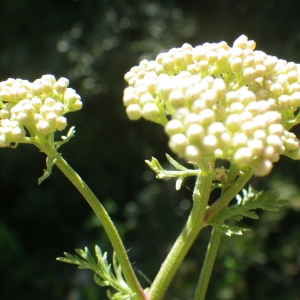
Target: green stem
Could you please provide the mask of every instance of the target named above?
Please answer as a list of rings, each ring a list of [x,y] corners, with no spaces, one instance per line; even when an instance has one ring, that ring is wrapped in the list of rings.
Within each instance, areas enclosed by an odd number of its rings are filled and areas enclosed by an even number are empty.
[[[207,250],[204,262],[202,267],[201,272],[195,293],[194,300],[204,300],[205,298],[208,286],[212,272],[220,241],[222,233],[217,228],[213,228],[210,241]],[[247,170],[236,179],[228,189],[222,191],[221,197],[212,205],[208,208],[206,212],[205,220],[208,224],[210,219],[223,209],[227,207],[229,203],[246,184],[250,179],[252,177],[253,173],[251,169]],[[234,167],[231,171],[232,179],[233,181],[236,176],[236,171]]]
[[[252,169],[248,169],[244,171],[244,173],[240,175],[234,183],[224,192],[220,198],[216,201],[207,209],[205,217],[205,222],[208,223],[210,219],[223,209],[227,207],[229,203],[246,184],[250,179],[253,175],[253,173]]]
[[[211,237],[207,250],[205,257],[205,259],[202,267],[200,276],[195,293],[194,300],[204,300],[205,298],[212,271],[216,256],[220,242],[221,235],[222,235],[221,231],[217,230],[218,229],[213,228],[211,235]]]
[[[177,239],[170,252],[161,267],[149,291],[149,300],[158,300],[162,299],[169,285],[177,270],[202,228],[203,228],[205,211],[209,199],[212,181],[212,176],[207,163],[207,161],[197,177],[193,197],[194,204],[187,222],[179,237]]]
[[[77,189],[82,195],[91,207],[98,218],[101,222],[108,236],[117,255],[119,262],[122,267],[122,271],[127,283],[133,292],[135,292],[138,300],[146,299],[146,296],[136,277],[131,265],[126,251],[119,235],[113,223],[105,209],[90,189],[86,184],[80,177],[60,155],[56,151],[51,145],[43,141],[43,143],[39,143],[38,147],[48,156],[51,157],[57,156],[54,162],[57,166],[63,173],[71,182]]]

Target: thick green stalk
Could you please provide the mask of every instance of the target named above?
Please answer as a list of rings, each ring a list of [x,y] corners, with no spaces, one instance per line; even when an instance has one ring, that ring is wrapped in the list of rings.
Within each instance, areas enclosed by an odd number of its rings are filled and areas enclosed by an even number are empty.
[[[194,300],[204,300],[206,295],[208,286],[212,272],[220,241],[222,233],[217,228],[213,228],[210,241],[207,250],[199,279],[195,293]],[[250,179],[252,177],[253,173],[251,169],[249,169],[239,176],[235,182],[227,189],[223,191],[221,197],[212,205],[207,209],[205,219],[208,223],[210,219],[220,211],[228,206],[229,203],[246,184]],[[232,180],[236,179],[234,174]]]
[[[194,204],[187,222],[184,228],[161,267],[149,291],[149,300],[159,300],[163,298],[167,289],[177,270],[199,233],[203,227],[203,223],[206,208],[209,198],[211,189],[212,179],[211,172],[204,172],[200,171],[200,173],[197,177],[193,197]]]
[[[229,203],[246,184],[250,179],[253,175],[253,173],[252,169],[248,169],[244,171],[244,173],[239,176],[235,182],[222,194],[220,198],[216,201],[207,209],[205,217],[205,221],[208,223],[210,219],[223,209],[227,207]]]
[[[105,209],[90,189],[86,184],[80,177],[60,155],[56,151],[51,145],[45,143],[37,145],[48,157],[55,157],[54,163],[72,183],[82,195],[91,207],[98,218],[101,222],[109,238],[116,253],[124,275],[125,279],[131,290],[135,292],[138,300],[146,299],[146,296],[136,277],[131,265],[126,251],[119,235],[113,223]]]
[[[212,230],[211,237],[207,250],[205,257],[205,259],[202,267],[200,276],[195,293],[194,298],[194,300],[204,300],[205,298],[210,279],[212,273],[213,267],[218,249],[220,243],[220,239],[222,234],[221,231],[218,230],[214,228]]]

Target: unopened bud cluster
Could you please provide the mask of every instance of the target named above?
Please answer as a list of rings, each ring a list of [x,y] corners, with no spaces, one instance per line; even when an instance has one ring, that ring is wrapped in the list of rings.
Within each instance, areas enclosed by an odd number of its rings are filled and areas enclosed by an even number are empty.
[[[204,157],[225,159],[238,165],[241,169],[251,167],[257,176],[266,176],[271,170],[274,162],[278,161],[280,153],[295,158],[299,158],[299,142],[295,135],[287,131],[291,126],[284,126],[290,122],[297,123],[297,111],[300,104],[300,79],[299,74],[300,66],[294,63],[285,61],[255,50],[255,42],[242,35],[234,42],[233,47],[229,47],[226,42],[214,43],[206,43],[195,48],[188,44],[184,44],[181,48],[175,48],[166,53],[160,53],[154,61],[142,60],[138,66],[134,67],[124,76],[129,85],[125,90],[123,100],[128,117],[133,121],[143,117],[148,120],[163,124],[166,132],[170,139],[169,146],[175,153],[189,161],[198,162]]]
[[[21,143],[27,137],[29,132],[35,136],[45,136],[57,130],[62,131],[67,125],[67,121],[64,115],[69,112],[75,111],[81,109],[82,105],[80,96],[73,89],[68,88],[69,80],[65,78],[61,78],[57,81],[53,75],[45,75],[31,83],[27,80],[15,79],[9,79],[0,83],[0,147],[6,147],[11,145],[11,143]]]

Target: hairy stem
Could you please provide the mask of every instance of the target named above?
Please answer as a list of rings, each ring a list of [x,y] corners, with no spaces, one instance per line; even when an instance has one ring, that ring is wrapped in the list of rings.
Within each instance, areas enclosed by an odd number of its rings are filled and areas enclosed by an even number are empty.
[[[222,233],[217,228],[213,228],[209,244],[207,250],[199,279],[195,293],[194,300],[204,300],[206,295],[208,286],[212,272],[215,260],[219,246]],[[208,224],[210,219],[223,209],[227,207],[229,203],[246,184],[250,179],[252,177],[253,173],[251,169],[247,170],[242,174],[235,180],[236,176],[236,171],[234,166],[230,173],[232,182],[231,186],[223,190],[220,198],[212,205],[208,208],[206,212],[205,220]]]
[[[87,185],[81,178],[60,155],[56,151],[51,145],[43,141],[43,144],[39,144],[38,146],[44,153],[50,157],[55,157],[54,163],[63,173],[71,182],[77,189],[88,203],[102,224],[109,238],[116,253],[124,275],[125,279],[131,290],[135,292],[138,300],[146,299],[146,296],[136,277],[131,265],[126,251],[119,235],[113,223],[108,214],[103,206]]]
[[[213,267],[217,253],[220,242],[220,240],[222,233],[218,230],[214,228],[213,229],[211,235],[211,237],[206,253],[204,262],[202,267],[200,276],[195,293],[194,298],[194,300],[204,300],[205,298],[210,279],[212,273]]]
[[[177,270],[199,233],[203,227],[203,221],[207,204],[209,199],[211,189],[212,177],[211,172],[206,170],[210,169],[206,161],[206,167],[201,169],[196,181],[193,197],[194,204],[187,222],[179,237],[177,239],[170,252],[161,267],[150,289],[149,296],[149,300],[159,300],[163,298],[167,289]]]
[[[253,173],[252,169],[249,169],[244,171],[244,173],[240,175],[232,185],[222,194],[220,198],[216,201],[207,209],[205,217],[205,220],[208,224],[210,219],[223,209],[227,207],[229,203],[239,192],[246,184],[250,179],[253,175]]]

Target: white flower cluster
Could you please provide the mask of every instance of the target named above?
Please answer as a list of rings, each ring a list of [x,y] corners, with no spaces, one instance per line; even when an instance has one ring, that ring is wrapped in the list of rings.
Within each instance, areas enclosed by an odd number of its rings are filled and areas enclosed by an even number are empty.
[[[166,53],[159,54],[155,61],[142,60],[139,66],[134,67],[124,76],[129,85],[125,90],[123,100],[128,117],[133,121],[143,117],[148,120],[163,124],[166,132],[170,139],[169,146],[175,153],[189,161],[197,162],[204,157],[225,159],[238,165],[241,169],[251,167],[257,176],[266,176],[271,170],[274,162],[278,161],[280,153],[295,158],[300,158],[299,142],[295,135],[288,131],[297,120],[296,114],[300,103],[300,65],[282,60],[259,51],[254,50],[256,45],[254,41],[249,40],[243,34],[234,43],[232,48],[224,42],[210,44],[206,43],[194,48],[190,44],[185,44],[180,48],[175,48]]]
[[[69,80],[65,78],[60,78],[57,82],[53,75],[45,75],[31,83],[27,80],[15,79],[9,79],[0,83],[0,147],[6,147],[11,145],[11,143],[19,143],[23,141],[28,134],[32,137],[38,135],[44,136],[57,130],[62,131],[67,125],[67,121],[63,114],[81,109],[82,105],[80,96],[73,89],[68,88]]]

